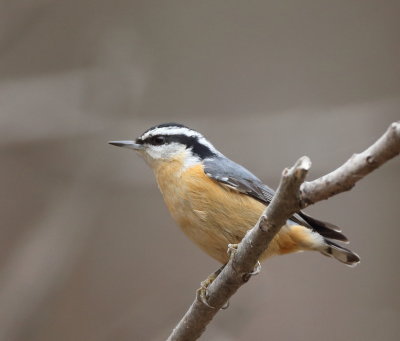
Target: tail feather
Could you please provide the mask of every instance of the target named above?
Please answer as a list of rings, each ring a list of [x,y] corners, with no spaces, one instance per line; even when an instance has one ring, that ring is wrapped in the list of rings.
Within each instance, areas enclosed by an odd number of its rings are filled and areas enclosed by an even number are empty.
[[[337,226],[328,222],[322,221],[308,215],[301,211],[297,213],[307,222],[311,225],[313,226],[315,225],[316,226],[323,227],[328,229],[333,230],[337,232],[341,232],[341,228],[340,228]]]
[[[354,266],[357,265],[360,261],[360,259],[358,255],[350,250],[328,240],[325,240],[325,245],[319,249],[320,252],[325,255],[337,259],[337,260],[350,266]]]
[[[321,226],[313,225],[312,227],[314,231],[318,232],[320,235],[326,238],[340,241],[346,243],[348,243],[349,242],[346,236],[340,232]]]
[[[341,233],[341,229],[338,227],[330,223],[320,220],[314,218],[300,211],[298,214],[299,214],[302,219],[310,225],[313,230],[317,232],[322,236],[329,239],[338,240],[345,243],[348,243],[348,239],[345,235]]]

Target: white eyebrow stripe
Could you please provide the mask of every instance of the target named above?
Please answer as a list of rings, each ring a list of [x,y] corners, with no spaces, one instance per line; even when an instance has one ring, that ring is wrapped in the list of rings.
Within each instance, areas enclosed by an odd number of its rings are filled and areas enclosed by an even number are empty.
[[[176,135],[181,134],[189,136],[194,136],[201,137],[203,136],[199,133],[190,129],[183,127],[162,127],[160,128],[155,128],[149,131],[142,135],[141,139],[145,139],[151,136],[158,135]]]

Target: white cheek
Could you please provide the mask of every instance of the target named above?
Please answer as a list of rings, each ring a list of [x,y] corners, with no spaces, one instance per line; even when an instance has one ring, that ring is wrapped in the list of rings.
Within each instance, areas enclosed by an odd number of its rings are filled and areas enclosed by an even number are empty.
[[[190,150],[186,149],[186,147],[179,144],[172,144],[160,146],[149,146],[143,154],[144,159],[150,166],[154,166],[158,161],[171,161],[177,158],[183,158],[183,167],[182,171],[188,168],[201,162],[200,158],[192,154]]]
[[[166,158],[162,156],[164,155],[162,154],[166,154],[159,147],[155,146],[153,148],[153,146],[149,148],[148,148],[146,152],[147,152],[148,156],[153,159],[156,160]]]
[[[172,160],[178,155],[182,153],[186,150],[185,146],[179,145],[181,144],[172,143],[170,144],[158,146],[149,146],[146,150],[148,156],[154,160]]]

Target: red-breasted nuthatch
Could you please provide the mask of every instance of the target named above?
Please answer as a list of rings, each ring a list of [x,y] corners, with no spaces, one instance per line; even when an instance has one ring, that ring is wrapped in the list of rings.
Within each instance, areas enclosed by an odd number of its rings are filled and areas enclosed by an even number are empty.
[[[229,244],[236,244],[240,242],[247,230],[254,226],[275,192],[249,171],[226,157],[213,146],[203,135],[181,124],[167,123],[150,128],[134,141],[111,141],[110,144],[135,150],[143,157],[153,170],[161,193],[172,216],[188,237],[213,258],[224,264],[228,262],[227,248]],[[339,228],[329,223],[314,218],[300,211],[291,217],[274,238],[261,258],[306,250],[314,250],[348,265],[356,265],[360,260],[358,255],[331,240],[347,242],[347,238],[341,233]]]

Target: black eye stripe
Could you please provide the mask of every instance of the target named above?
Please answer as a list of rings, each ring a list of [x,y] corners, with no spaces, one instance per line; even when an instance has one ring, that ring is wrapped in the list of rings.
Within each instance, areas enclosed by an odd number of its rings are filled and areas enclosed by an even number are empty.
[[[155,135],[157,136],[153,136],[151,140],[151,143],[155,145],[161,145],[165,143],[166,141],[166,140],[165,136],[159,135]]]
[[[167,136],[163,135],[155,135],[153,136],[148,137],[144,140],[140,138],[137,140],[137,143],[141,144],[160,145],[167,143]]]
[[[156,135],[148,137],[144,140],[138,139],[137,143],[153,145],[160,145],[177,142],[184,145],[188,148],[192,149],[192,152],[198,156],[203,159],[209,157],[216,155],[209,147],[205,145],[200,142],[197,136],[190,136],[183,134],[174,134],[172,135]]]

